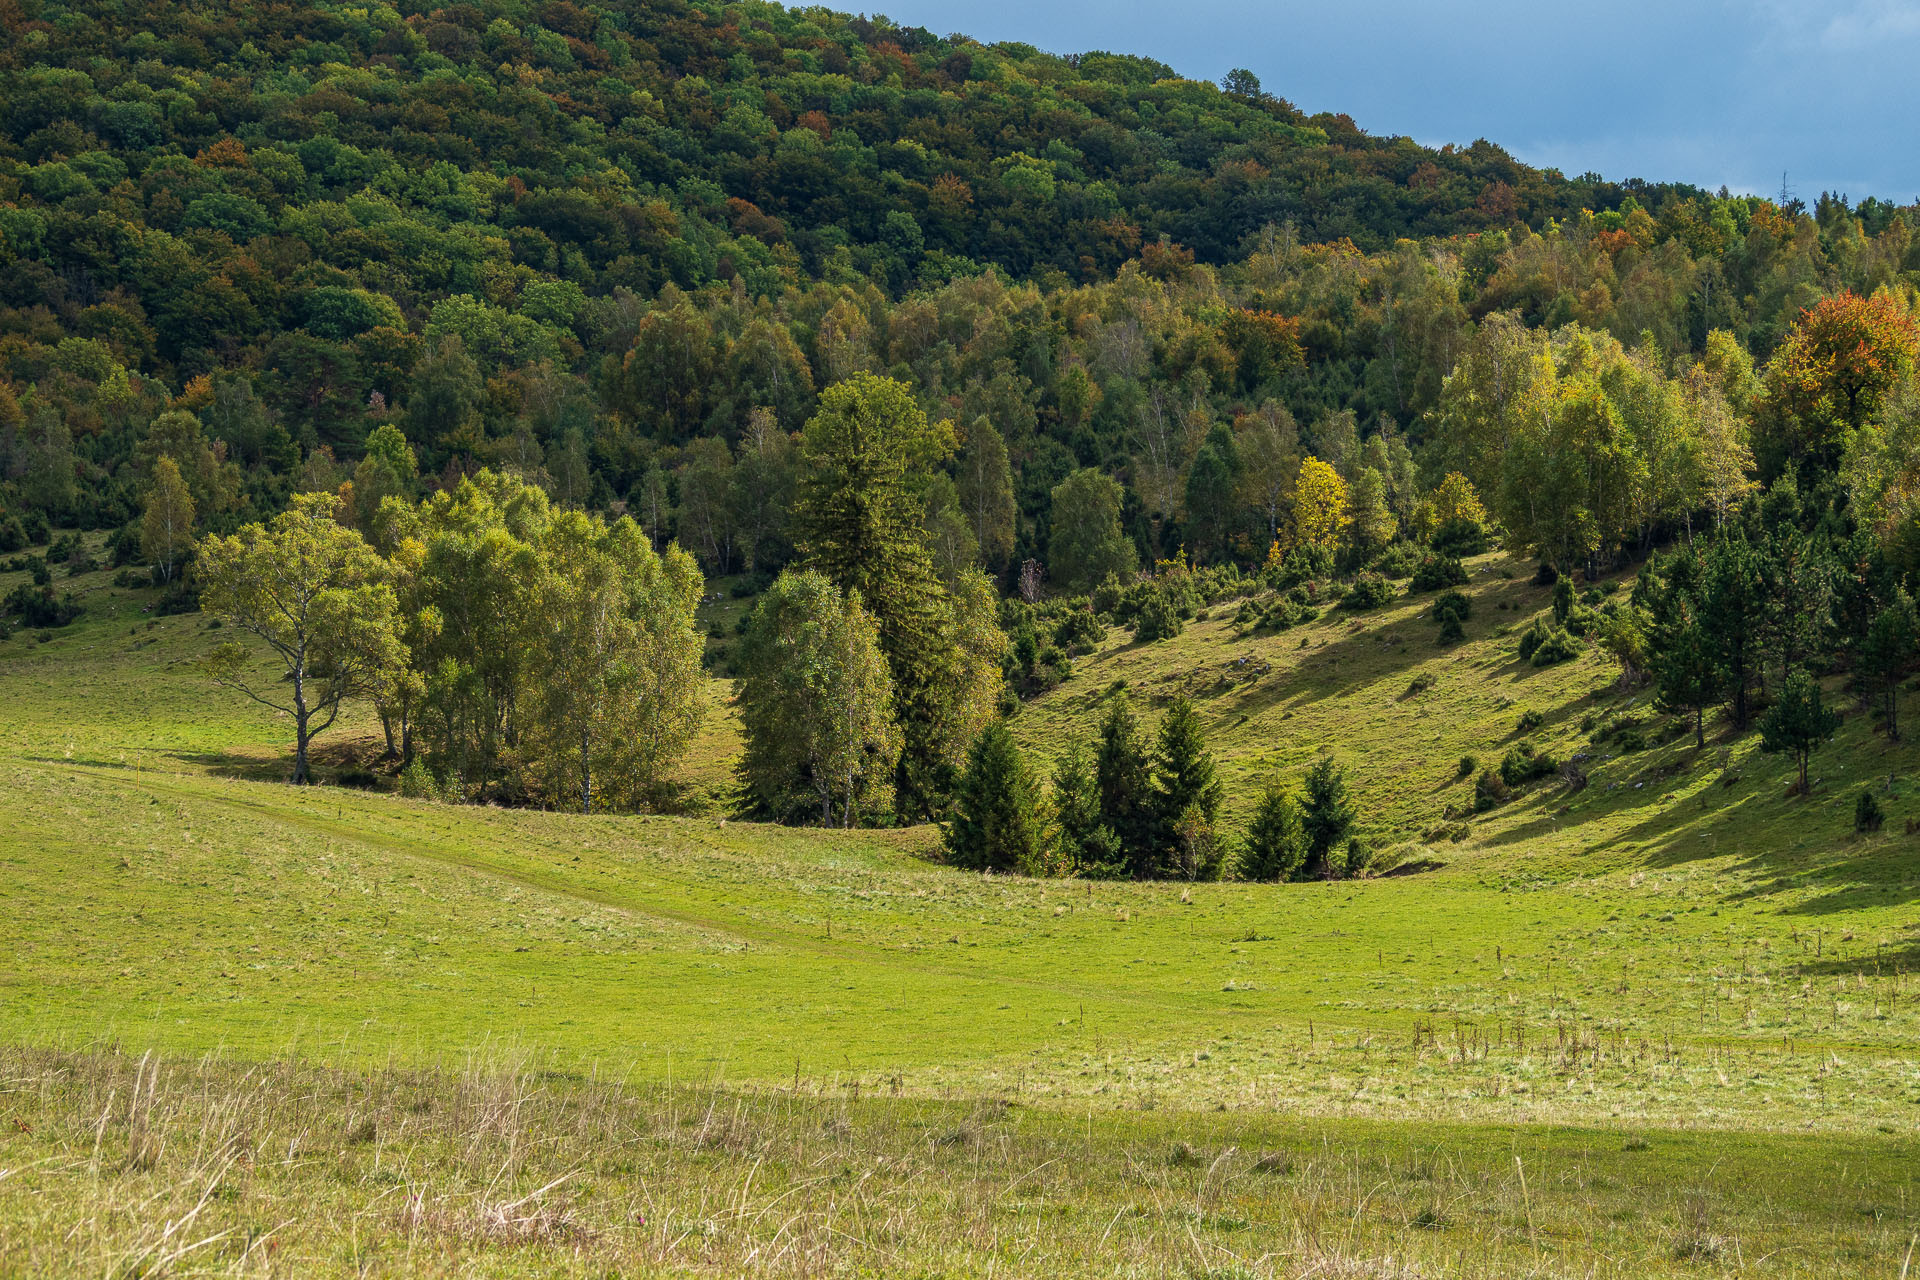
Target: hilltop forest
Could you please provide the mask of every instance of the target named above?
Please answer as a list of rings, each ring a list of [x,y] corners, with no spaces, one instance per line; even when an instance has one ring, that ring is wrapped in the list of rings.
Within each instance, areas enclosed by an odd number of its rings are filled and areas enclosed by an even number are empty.
[[[1152,643],[1223,602],[1249,632],[1431,591],[1437,644],[1460,638],[1462,561],[1497,543],[1531,556],[1559,593],[1518,654],[1541,666],[1599,645],[1703,744],[1710,713],[1805,764],[1832,731],[1820,681],[1844,676],[1897,735],[1899,685],[1911,665],[1920,483],[1920,209],[1833,194],[1802,204],[1529,168],[1487,141],[1436,150],[1299,110],[1242,71],[1213,86],[1143,57],[1065,56],[778,4],[126,5],[6,0],[0,88],[0,548],[35,571],[4,603],[13,624],[52,629],[82,609],[53,576],[93,567],[71,530],[106,530],[113,559],[287,655],[298,764],[347,696],[371,697],[415,792],[584,808],[671,805],[664,775],[697,729],[703,574],[756,601],[722,670],[740,681],[743,810],[835,825],[949,816],[953,857],[968,865],[1146,876],[1220,874],[1219,787],[1187,712],[1169,712],[1153,741],[1117,698],[1097,743],[1074,744],[1043,788],[996,719],[1056,683],[1112,625]],[[1332,767],[1262,802],[1239,865],[1269,879],[1364,866],[1343,784]],[[261,566],[302,564],[326,600],[309,633],[277,629]],[[1560,763],[1521,755],[1478,780],[1487,806]],[[256,650],[223,645],[213,675],[278,707],[246,669]],[[1592,585],[1628,564],[1644,566],[1630,594]]]

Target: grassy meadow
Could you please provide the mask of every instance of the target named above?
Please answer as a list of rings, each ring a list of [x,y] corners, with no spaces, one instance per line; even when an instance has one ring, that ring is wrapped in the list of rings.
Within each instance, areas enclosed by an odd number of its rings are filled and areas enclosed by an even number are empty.
[[[1370,837],[1415,874],[1298,886],[1125,884],[986,878],[938,866],[935,833],[784,830],[724,819],[736,730],[724,685],[682,779],[690,817],[596,817],[429,804],[358,786],[284,787],[289,735],[264,710],[211,687],[194,661],[217,638],[201,616],[150,617],[153,593],[75,577],[88,613],[71,627],[0,642],[0,1274],[1541,1275],[1904,1275],[1920,1223],[1914,1175],[1920,1096],[1920,881],[1913,743],[1889,745],[1858,712],[1815,760],[1812,797],[1785,799],[1791,764],[1741,741],[1675,739],[1598,654],[1539,671],[1514,659],[1514,636],[1548,601],[1516,561],[1476,560],[1467,644],[1440,649],[1422,597],[1276,634],[1240,635],[1227,605],[1167,643],[1134,646],[1120,630],[1013,723],[1042,762],[1123,686],[1148,720],[1177,692],[1202,707],[1238,824],[1269,776],[1301,774],[1325,745],[1346,762]],[[1586,767],[1582,790],[1550,780],[1475,818],[1463,754],[1488,767],[1522,737]],[[322,777],[361,781],[379,737],[364,715],[321,739]],[[1888,812],[1881,834],[1853,834],[1852,801],[1871,784]],[[1590,741],[1607,717],[1640,719],[1644,750]],[[742,605],[721,592],[711,609],[724,632]]]

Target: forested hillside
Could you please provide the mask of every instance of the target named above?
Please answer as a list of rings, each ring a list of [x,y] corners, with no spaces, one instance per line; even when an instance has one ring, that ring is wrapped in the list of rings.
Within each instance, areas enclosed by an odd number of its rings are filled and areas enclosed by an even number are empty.
[[[1178,522],[1193,420],[1224,421],[1271,399],[1309,428],[1324,414],[1351,409],[1364,436],[1384,417],[1415,438],[1476,318],[1512,309],[1534,325],[1577,321],[1675,356],[1723,327],[1764,358],[1800,308],[1828,289],[1897,283],[1910,264],[1907,225],[1890,206],[1823,203],[1817,217],[1681,188],[1568,180],[1518,165],[1490,143],[1443,152],[1365,135],[1344,117],[1307,117],[1242,76],[1228,93],[1145,59],[1097,53],[1069,59],[777,5],[576,5],[422,7],[12,5],[6,26],[0,171],[0,431],[11,506],[61,522],[117,526],[137,511],[149,424],[168,407],[194,411],[226,464],[202,476],[201,518],[215,529],[276,508],[291,489],[340,480],[379,421],[400,422],[431,476],[483,462],[543,467],[564,496],[643,511],[723,570],[779,552],[778,537],[713,529],[705,479],[721,458],[704,440],[749,441],[756,407],[796,431],[820,389],[859,368],[902,376],[936,416],[993,421],[1022,475],[1023,534],[1036,539],[1050,487],[1075,465],[1112,465],[1147,518]]]
[[[60,627],[84,609],[53,577],[91,568],[90,543],[58,530],[108,530],[107,557],[163,590],[160,609],[207,609],[281,654],[297,762],[348,697],[369,696],[419,793],[581,806],[648,807],[700,726],[699,660],[740,681],[745,812],[839,823],[946,815],[951,796],[1039,796],[993,718],[1060,684],[1115,624],[1150,643],[1222,603],[1250,633],[1431,590],[1439,644],[1458,643],[1470,610],[1461,560],[1500,542],[1564,585],[1516,651],[1541,666],[1599,646],[1703,743],[1709,711],[1743,734],[1781,692],[1801,714],[1779,745],[1803,761],[1829,730],[1818,681],[1844,674],[1896,733],[1920,553],[1915,210],[1825,196],[1815,206],[1527,169],[1487,142],[1436,151],[1299,111],[1240,71],[1216,88],[1136,56],[1062,56],[778,5],[548,4],[426,7],[13,5],[0,72],[0,551],[34,548],[0,626]],[[1078,794],[1089,826],[1048,865],[1184,875],[1220,869],[1210,831],[1220,801],[1192,723],[1162,724],[1158,757],[1117,704],[1094,771],[1054,779],[1054,816]],[[335,605],[311,634],[278,628],[268,568],[302,564]],[[739,634],[697,634],[702,571],[758,602]],[[227,644],[214,674],[269,705],[250,649]],[[1031,831],[961,854],[1021,864]],[[1337,863],[1344,832],[1314,837],[1309,869]],[[1648,560],[1630,599],[1593,584]],[[1144,810],[1151,755],[1165,795]]]

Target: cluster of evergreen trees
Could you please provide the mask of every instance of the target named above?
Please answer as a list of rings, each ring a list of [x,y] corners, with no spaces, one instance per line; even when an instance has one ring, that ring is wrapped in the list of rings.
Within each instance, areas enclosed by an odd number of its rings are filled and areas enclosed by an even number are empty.
[[[1358,817],[1340,768],[1325,756],[1308,772],[1302,801],[1276,783],[1266,791],[1244,836],[1237,839],[1219,825],[1224,789],[1204,739],[1200,715],[1189,699],[1172,701],[1149,740],[1123,691],[1111,696],[1092,747],[1077,738],[1066,743],[1045,786],[1035,777],[1004,721],[991,724],[975,739],[955,789],[945,842],[950,862],[972,870],[1097,878],[1212,880],[1228,876],[1265,881],[1335,877],[1365,870],[1369,854],[1355,832]]]
[[[1893,739],[1899,737],[1898,692],[1916,656],[1916,612],[1905,578],[1879,541],[1852,520],[1844,490],[1830,474],[1804,493],[1791,471],[1720,529],[1654,559],[1641,573],[1613,641],[1631,672],[1643,665],[1657,685],[1660,705],[1691,719],[1696,745],[1704,745],[1707,711],[1723,707],[1733,732],[1748,730],[1762,701],[1768,704],[1758,721],[1765,749],[1790,753],[1798,765],[1798,789],[1806,790],[1809,755],[1837,728],[1837,717],[1824,705],[1820,677],[1845,671]]]

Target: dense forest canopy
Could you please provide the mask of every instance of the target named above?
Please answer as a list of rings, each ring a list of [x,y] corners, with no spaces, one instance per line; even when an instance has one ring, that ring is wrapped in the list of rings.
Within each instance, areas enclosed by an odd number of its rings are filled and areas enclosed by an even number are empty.
[[[549,803],[653,804],[694,726],[701,571],[765,594],[738,652],[749,735],[744,807],[775,817],[939,816],[954,794],[997,797],[1033,789],[1004,736],[980,737],[996,711],[1059,681],[1109,624],[1165,639],[1205,605],[1238,598],[1247,628],[1296,626],[1336,597],[1349,609],[1465,584],[1460,561],[1500,538],[1566,584],[1680,544],[1627,603],[1567,592],[1519,643],[1537,665],[1600,643],[1679,714],[1724,704],[1742,731],[1768,688],[1807,670],[1847,669],[1891,700],[1911,653],[1894,641],[1920,559],[1919,209],[1825,195],[1814,205],[1529,169],[1490,143],[1432,149],[1297,110],[1242,71],[1213,86],[1138,56],[1045,53],[778,4],[62,5],[8,0],[0,72],[0,550],[15,552],[61,527],[107,529],[117,563],[145,563],[173,608],[203,591],[242,621],[249,561],[341,541],[313,526],[327,512],[377,559],[321,588],[356,625],[320,696],[370,695],[421,790]],[[1057,803],[1101,814],[1054,863],[1156,874],[1221,866],[1214,791],[1187,721],[1157,748],[1119,718],[1097,756],[1051,780]],[[1265,866],[1333,868],[1346,828],[1283,849],[1294,822],[1277,792],[1264,819]],[[73,618],[43,558],[3,611],[39,628]],[[1103,799],[1151,764],[1165,793],[1134,821]],[[1032,833],[996,819],[972,829],[1015,832],[957,857],[1021,863]],[[1528,754],[1483,777],[1489,801],[1553,766]],[[1469,607],[1456,590],[1435,600],[1441,643],[1458,641]],[[640,729],[623,719],[638,688],[672,712]],[[566,689],[541,673],[565,663],[607,676]],[[1344,805],[1329,775],[1301,830]],[[1766,588],[1747,602],[1734,589],[1749,555]]]
[[[987,415],[1031,472],[1027,514],[1067,469],[1141,453],[1145,419],[1278,399],[1303,421],[1342,408],[1417,430],[1461,335],[1480,314],[1509,309],[1540,325],[1573,320],[1684,349],[1725,327],[1764,356],[1799,307],[1838,283],[1865,291],[1907,269],[1906,225],[1894,208],[1823,203],[1817,221],[1749,199],[1534,171],[1487,143],[1438,150],[1367,136],[1342,116],[1307,117],[1242,75],[1221,90],[1146,59],[1094,52],[1070,59],[779,5],[599,5],[553,2],[442,7],[12,5],[0,74],[0,372],[12,387],[4,458],[20,503],[93,524],[126,520],[148,472],[133,461],[144,427],[168,406],[198,413],[214,446],[249,474],[201,516],[216,525],[249,495],[266,512],[318,448],[348,466],[381,419],[398,419],[435,474],[451,461],[539,462],[580,497],[631,501],[646,472],[697,435],[740,439],[756,406],[796,431],[820,388],[859,368],[902,374],[935,412]],[[1155,515],[1170,515],[1159,476],[1130,485]]]

